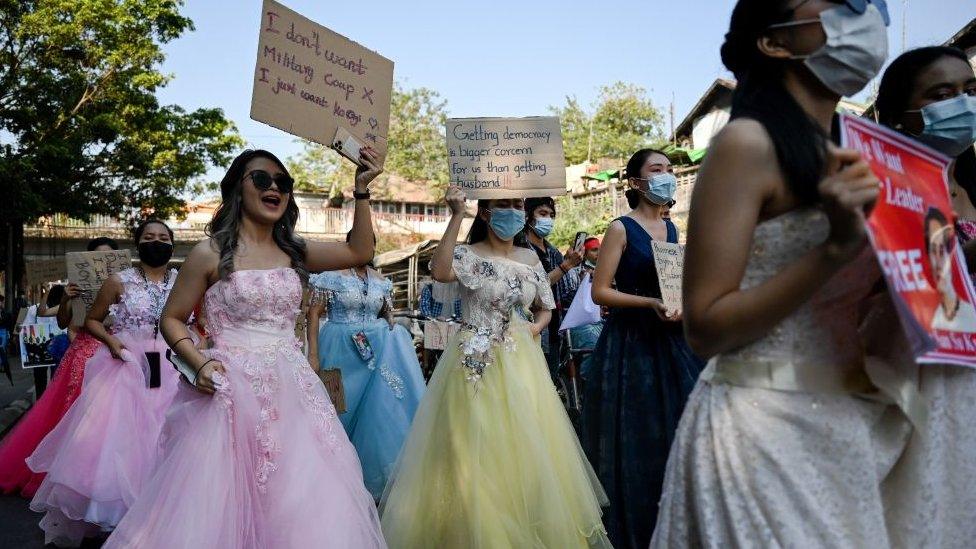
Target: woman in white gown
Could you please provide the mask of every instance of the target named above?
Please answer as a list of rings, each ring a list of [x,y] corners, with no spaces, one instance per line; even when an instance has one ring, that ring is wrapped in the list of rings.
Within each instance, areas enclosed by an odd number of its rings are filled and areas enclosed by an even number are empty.
[[[863,211],[878,195],[878,182],[857,152],[835,148],[829,138],[833,114],[841,96],[856,93],[881,68],[886,52],[884,14],[871,3],[859,14],[846,4],[820,0],[738,1],[721,56],[739,82],[733,98],[732,121],[712,142],[693,195],[685,263],[684,310],[687,339],[699,356],[712,358],[687,403],[670,455],[652,547],[886,547],[890,545],[881,486],[902,451],[911,426],[903,412],[875,388],[858,336],[859,306],[880,276],[865,238]],[[857,60],[857,71],[848,68],[852,51]],[[827,44],[843,44],[840,53]]]
[[[904,458],[899,463],[886,494],[900,501],[889,510],[889,524],[899,525],[892,542],[900,547],[969,547],[976,541],[976,429],[976,369],[950,364],[928,364],[918,367],[920,388],[928,407],[927,422],[912,437]],[[945,47],[926,47],[906,51],[890,64],[881,80],[876,106],[879,121],[956,159],[949,171],[949,189],[956,221],[945,234],[947,240],[958,239],[966,253],[972,276],[974,270],[972,262],[976,253],[976,152],[972,146],[976,136],[976,75],[965,53],[958,49]],[[972,306],[958,300],[953,324],[970,317]]]

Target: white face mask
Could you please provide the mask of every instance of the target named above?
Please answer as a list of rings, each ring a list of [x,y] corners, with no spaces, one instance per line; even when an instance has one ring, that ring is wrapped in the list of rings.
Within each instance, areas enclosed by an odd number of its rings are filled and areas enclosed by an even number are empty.
[[[794,21],[770,26],[770,30],[820,21],[827,38],[824,46],[812,54],[793,56],[793,59],[803,59],[806,67],[829,89],[840,96],[849,97],[859,92],[880,72],[888,53],[887,30],[883,15],[872,3],[860,15],[845,5],[823,11],[818,19]]]

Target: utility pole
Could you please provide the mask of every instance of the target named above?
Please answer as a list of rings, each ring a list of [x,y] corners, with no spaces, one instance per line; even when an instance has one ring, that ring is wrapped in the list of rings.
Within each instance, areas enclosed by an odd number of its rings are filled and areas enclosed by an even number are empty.
[[[587,163],[590,163],[592,160],[592,150],[593,132],[593,128],[594,116],[591,116],[589,123],[588,150],[587,157]]]
[[[675,94],[672,90],[672,96],[669,110],[670,118],[670,132],[672,139],[672,144],[676,145],[676,136],[674,135],[675,129],[674,124],[675,102]]]
[[[909,0],[903,0],[902,27],[902,46],[901,51],[904,52],[907,47],[907,17],[909,5]]]

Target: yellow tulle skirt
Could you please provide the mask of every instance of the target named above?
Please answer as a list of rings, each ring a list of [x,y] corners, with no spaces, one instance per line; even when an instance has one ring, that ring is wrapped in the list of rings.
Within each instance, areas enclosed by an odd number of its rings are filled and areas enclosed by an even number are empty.
[[[601,508],[608,500],[582,450],[572,426],[554,388],[539,344],[532,339],[526,323],[512,326],[513,345],[497,345],[490,351],[493,359],[478,382],[468,381],[458,342],[469,334],[462,332],[452,338],[433,375],[380,506],[383,533],[392,549],[559,548],[610,547],[601,519]]]

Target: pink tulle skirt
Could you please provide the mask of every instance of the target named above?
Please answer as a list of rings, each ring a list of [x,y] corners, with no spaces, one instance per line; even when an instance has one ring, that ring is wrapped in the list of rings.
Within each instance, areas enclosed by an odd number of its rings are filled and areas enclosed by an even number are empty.
[[[18,493],[27,498],[33,497],[45,474],[31,472],[25,461],[35,450],[40,442],[60,421],[79,395],[86,364],[102,343],[85,330],[81,330],[69,347],[47,389],[15,427],[0,444],[0,494]]]
[[[360,549],[385,547],[373,499],[364,486],[360,462],[321,383],[312,371],[294,339],[279,338],[263,345],[253,338],[238,347],[221,346],[211,352],[226,368],[216,395],[205,395],[182,383],[161,435],[161,461],[152,480],[103,547],[265,549],[319,547]]]
[[[62,420],[27,460],[27,465],[36,473],[48,473],[29,506],[36,512],[50,512],[41,525],[49,540],[81,542],[70,533],[80,529],[70,521],[84,521],[107,531],[113,529],[136,499],[149,477],[158,457],[157,446],[166,412],[177,390],[179,376],[165,361],[165,344],[162,339],[135,333],[116,334],[125,346],[124,360],[113,359],[106,346],[100,347],[89,362],[81,395]],[[161,387],[148,389],[148,364],[145,351],[161,351]]]

